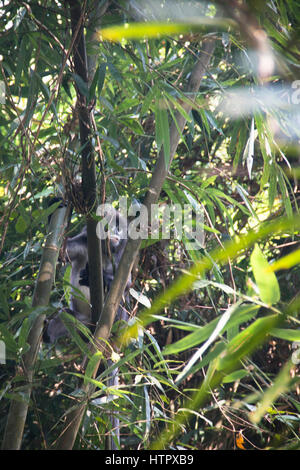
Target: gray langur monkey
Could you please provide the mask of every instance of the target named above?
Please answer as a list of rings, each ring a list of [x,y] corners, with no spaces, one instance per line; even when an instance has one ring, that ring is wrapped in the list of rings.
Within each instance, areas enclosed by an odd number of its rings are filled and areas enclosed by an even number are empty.
[[[88,259],[87,234],[87,230],[85,226],[82,231],[76,236],[67,239],[66,246],[66,253],[71,265],[71,271],[70,282],[72,287],[71,291],[70,308],[63,309],[72,315],[87,326],[91,326],[91,318]],[[107,224],[108,230],[104,232],[104,225],[100,227],[103,270],[103,283],[106,294],[109,290],[124,250],[127,240],[127,220],[111,206],[104,211],[105,220]],[[48,322],[44,335],[44,341],[53,343],[60,337],[68,335],[68,330],[58,314]],[[122,303],[121,303],[117,313],[116,320],[128,320],[128,315]],[[124,295],[125,300],[128,300],[128,288],[131,282],[131,276],[128,280],[126,289]]]

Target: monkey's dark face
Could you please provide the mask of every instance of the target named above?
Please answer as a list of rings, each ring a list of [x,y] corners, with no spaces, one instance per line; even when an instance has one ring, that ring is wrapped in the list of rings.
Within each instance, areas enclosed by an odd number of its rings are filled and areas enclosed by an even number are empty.
[[[126,231],[128,226],[125,226],[124,218],[116,211],[111,210],[111,213],[105,213],[106,220],[108,221],[108,226],[107,239],[102,241],[102,249],[105,254],[114,254],[123,251],[123,247],[124,247],[127,240],[127,235]],[[109,243],[109,249],[107,248]]]
[[[111,254],[115,254],[119,252],[122,248],[123,245],[125,244],[126,240],[122,239],[118,233],[113,233],[109,235],[109,236],[106,240],[102,240],[102,250],[105,255],[110,256]]]
[[[71,262],[77,262],[78,264],[82,264],[86,263],[88,259],[87,242],[87,231],[85,226],[82,231],[77,235],[71,238],[68,238],[66,248],[67,254]]]

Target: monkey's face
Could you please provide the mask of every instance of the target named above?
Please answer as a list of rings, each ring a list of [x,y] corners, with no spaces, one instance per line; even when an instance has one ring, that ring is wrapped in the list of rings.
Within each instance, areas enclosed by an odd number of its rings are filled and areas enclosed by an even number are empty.
[[[80,264],[86,264],[88,259],[87,238],[87,231],[85,226],[82,231],[77,235],[69,239],[68,237],[66,247],[67,254],[71,262],[76,262]]]
[[[115,233],[110,234],[109,239],[110,246],[112,254],[113,253],[115,253],[117,251],[121,241],[121,235],[120,233],[116,231]]]
[[[103,215],[104,215],[102,229],[100,233],[104,235],[104,239],[102,239],[102,249],[105,254],[117,254],[121,250],[122,250],[127,238],[127,225],[124,217],[122,217],[116,209],[111,208],[110,210],[106,210]]]

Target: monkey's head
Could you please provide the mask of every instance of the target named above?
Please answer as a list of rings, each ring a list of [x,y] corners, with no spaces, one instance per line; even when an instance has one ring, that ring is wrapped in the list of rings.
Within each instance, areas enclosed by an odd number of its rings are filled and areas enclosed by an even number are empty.
[[[97,228],[99,237],[102,241],[102,248],[105,254],[108,252],[113,253],[112,254],[120,252],[123,248],[126,242],[127,238],[127,222],[125,218],[116,210],[113,207],[106,204],[104,208],[96,212],[104,218],[99,222],[99,227]],[[109,243],[109,250],[107,247]]]
[[[71,262],[76,262],[79,264],[86,264],[88,260],[87,239],[87,230],[85,226],[81,232],[77,235],[71,238],[67,239],[66,247],[66,251],[69,258]]]

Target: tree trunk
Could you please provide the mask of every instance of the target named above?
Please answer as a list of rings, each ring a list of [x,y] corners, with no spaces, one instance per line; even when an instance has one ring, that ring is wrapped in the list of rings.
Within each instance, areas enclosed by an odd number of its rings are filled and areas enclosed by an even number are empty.
[[[95,155],[92,143],[93,126],[91,116],[92,111],[89,107],[86,96],[77,88],[77,94],[79,115],[80,133],[80,140],[82,163],[82,186],[87,217],[88,258],[89,268],[89,278],[90,296],[92,315],[92,324],[95,325],[100,317],[104,298],[103,294],[102,257],[100,242],[96,234],[97,221],[92,217],[92,213],[96,211],[98,205],[97,194],[95,159]],[[75,73],[80,76],[84,83],[88,84],[87,59],[83,23],[83,13],[80,4],[77,0],[69,0],[71,16],[71,22],[73,38],[75,37],[73,54]]]

